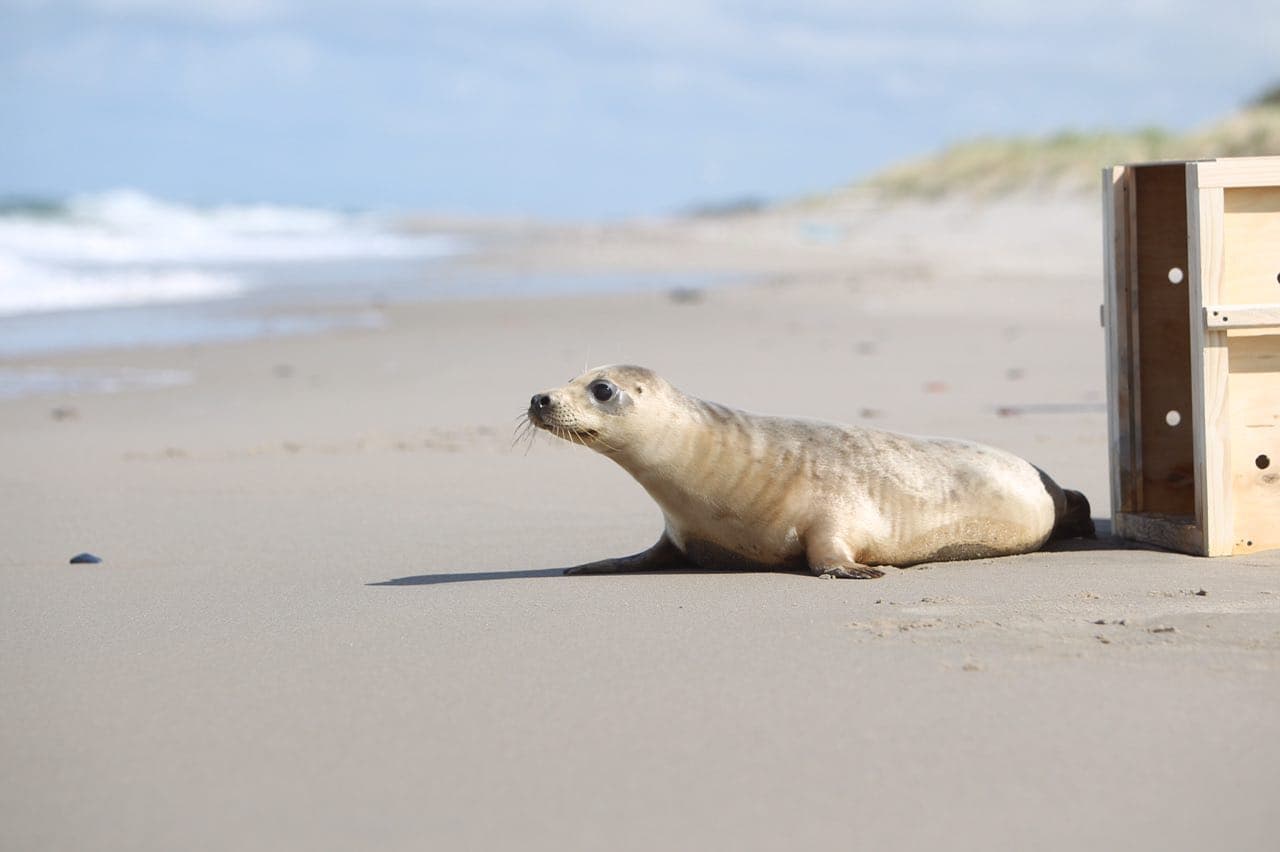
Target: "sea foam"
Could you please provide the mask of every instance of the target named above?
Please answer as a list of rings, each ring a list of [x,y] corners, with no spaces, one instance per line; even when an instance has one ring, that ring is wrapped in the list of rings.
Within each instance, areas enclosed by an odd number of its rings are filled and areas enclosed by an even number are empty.
[[[79,309],[209,300],[233,297],[247,289],[237,275],[182,268],[167,270],[145,268],[84,270],[62,268],[55,265],[24,261],[0,249],[0,316]]]
[[[0,315],[86,308],[228,298],[241,294],[263,278],[264,268],[281,274],[288,265],[343,260],[391,260],[448,255],[458,250],[450,239],[437,235],[416,235],[397,232],[392,222],[382,217],[314,208],[267,205],[229,205],[198,207],[165,201],[133,190],[74,197],[60,204],[0,207]]]

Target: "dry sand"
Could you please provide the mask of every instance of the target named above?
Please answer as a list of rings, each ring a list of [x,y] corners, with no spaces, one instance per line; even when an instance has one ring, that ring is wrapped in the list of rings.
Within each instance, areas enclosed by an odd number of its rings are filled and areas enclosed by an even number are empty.
[[[700,270],[758,279],[756,284],[676,294],[390,306],[383,327],[229,345],[81,354],[9,366],[188,370],[188,386],[0,402],[0,784],[0,848],[16,850],[437,849],[764,849],[797,848],[1276,849],[1280,823],[1280,552],[1213,562],[1100,540],[1022,557],[924,566],[865,583],[793,575],[698,573],[562,578],[557,567],[643,548],[656,539],[661,518],[640,489],[604,458],[542,438],[529,449],[509,446],[514,419],[533,392],[562,382],[591,361],[652,365],[688,391],[740,407],[985,440],[1025,455],[1108,514],[1098,225],[1091,203],[1020,203],[990,206],[800,208],[742,219],[604,227],[467,227],[489,250],[465,266],[511,271]],[[105,558],[98,567],[66,564],[83,549]]]

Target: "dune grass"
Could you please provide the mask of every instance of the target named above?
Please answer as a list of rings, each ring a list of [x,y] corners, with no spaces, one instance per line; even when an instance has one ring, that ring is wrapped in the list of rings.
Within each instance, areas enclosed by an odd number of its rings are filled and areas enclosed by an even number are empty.
[[[1260,99],[1246,109],[1208,127],[1181,136],[1155,127],[1128,132],[1064,132],[1040,138],[982,138],[954,145],[939,154],[896,165],[841,192],[873,190],[890,198],[939,198],[954,195],[994,197],[1022,192],[1092,192],[1098,185],[1101,168],[1120,163],[1280,154],[1280,99]]]

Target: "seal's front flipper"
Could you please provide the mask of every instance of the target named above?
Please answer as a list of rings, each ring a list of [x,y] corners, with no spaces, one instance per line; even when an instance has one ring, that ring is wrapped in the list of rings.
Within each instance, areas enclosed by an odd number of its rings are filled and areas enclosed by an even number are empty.
[[[884,576],[884,572],[876,568],[858,564],[843,565],[839,564],[820,564],[811,566],[811,570],[814,575],[823,578],[862,579],[876,579]]]
[[[675,568],[690,568],[695,567],[664,533],[657,543],[645,551],[629,556],[592,562],[564,569],[565,575],[604,574],[656,571]]]
[[[806,545],[806,556],[812,575],[823,578],[860,579],[876,579],[884,576],[884,572],[876,568],[861,564],[857,560],[857,555],[851,548],[843,536],[838,533],[839,524],[819,524],[809,533]]]

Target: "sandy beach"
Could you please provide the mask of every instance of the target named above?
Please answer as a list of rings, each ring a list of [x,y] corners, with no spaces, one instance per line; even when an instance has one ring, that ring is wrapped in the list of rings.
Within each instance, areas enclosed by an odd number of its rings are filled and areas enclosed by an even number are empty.
[[[169,386],[0,400],[0,786],[0,848],[13,850],[564,849],[1274,849],[1280,826],[1280,551],[1214,561],[1130,546],[1104,536],[1025,556],[891,570],[882,581],[822,581],[801,575],[703,572],[606,577],[560,577],[560,567],[646,548],[660,532],[660,514],[638,485],[606,459],[547,438],[512,446],[513,427],[531,395],[598,363],[643,363],[691,393],[741,408],[979,440],[1019,453],[1091,499],[1096,519],[1109,517],[1099,217],[1093,197],[990,203],[810,203],[751,215],[606,225],[416,221],[416,227],[455,232],[480,248],[440,274],[714,276],[715,285],[626,294],[356,305],[379,322],[296,337],[8,359],[6,371],[137,371],[185,377]],[[81,550],[102,556],[102,565],[68,565]]]

